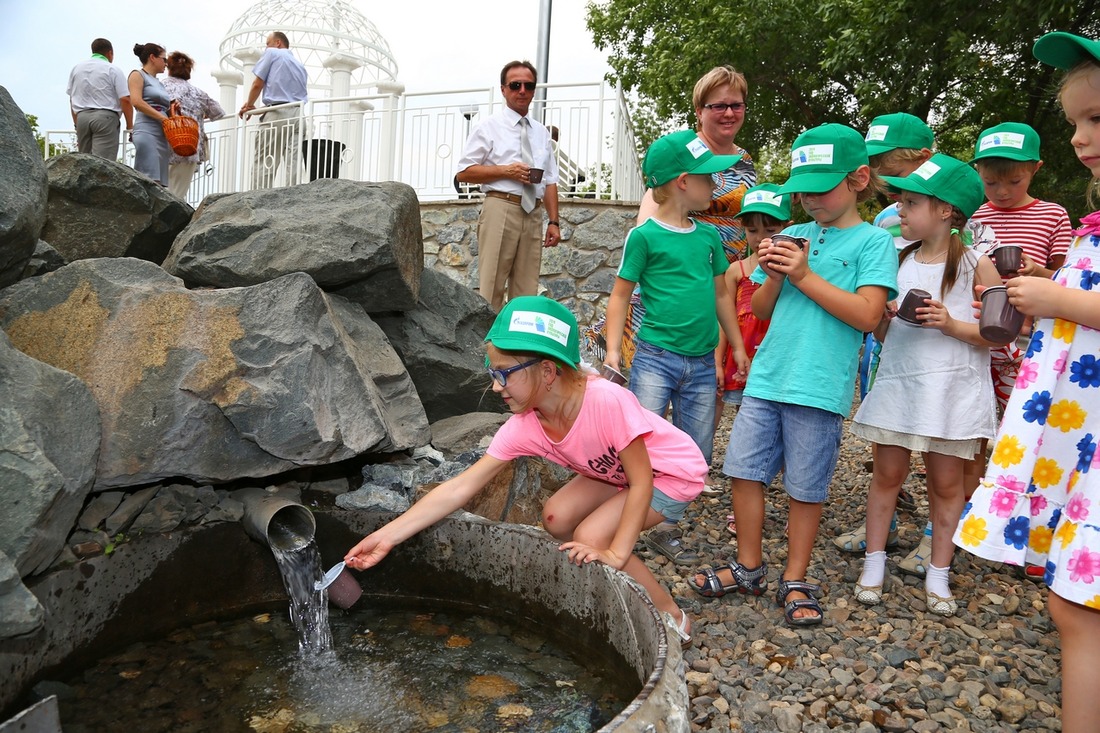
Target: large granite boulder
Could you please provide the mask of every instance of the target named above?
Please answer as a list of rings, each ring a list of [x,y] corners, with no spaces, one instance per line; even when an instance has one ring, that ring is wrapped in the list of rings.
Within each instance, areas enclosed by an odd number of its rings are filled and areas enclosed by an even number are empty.
[[[193,209],[157,183],[127,166],[92,155],[70,154],[51,158],[46,167],[49,185],[46,223],[41,236],[68,261],[102,257],[133,257],[159,263],[164,259],[176,237],[190,221]]]
[[[485,337],[495,318],[495,313],[482,297],[445,275],[430,269],[423,272],[417,308],[400,314],[377,314],[373,317],[386,334],[411,376],[430,421],[472,412],[506,412],[508,407],[493,391],[485,367]]]
[[[23,281],[0,292],[0,325],[19,349],[36,358],[77,375],[89,386],[99,406],[104,427],[95,490],[143,484],[177,476],[212,484],[242,477],[264,477],[297,467],[329,464],[370,451],[399,451],[428,443],[429,427],[409,380],[398,372],[396,355],[360,307],[330,299],[306,274],[296,273],[254,287],[193,291],[153,264],[130,258],[79,260],[47,275]],[[372,370],[379,369],[379,384],[374,383]]]
[[[0,288],[13,283],[19,279],[35,248],[46,217],[47,185],[46,170],[42,155],[26,117],[5,88],[0,85]]]
[[[423,244],[418,200],[412,187],[398,182],[364,183],[335,179],[325,179],[283,189],[260,190],[208,198],[197,212],[193,221],[179,237],[163,265],[167,271],[183,279],[190,286],[234,287],[262,283],[292,272],[306,272],[326,291],[337,293],[361,304],[369,312],[405,310],[415,307],[423,265]]]
[[[97,406],[87,386],[73,375],[30,357],[17,350],[4,332],[0,332],[0,503],[4,508],[0,515],[0,552],[10,558],[22,576],[44,571],[61,552],[93,484],[100,441],[100,421]]]

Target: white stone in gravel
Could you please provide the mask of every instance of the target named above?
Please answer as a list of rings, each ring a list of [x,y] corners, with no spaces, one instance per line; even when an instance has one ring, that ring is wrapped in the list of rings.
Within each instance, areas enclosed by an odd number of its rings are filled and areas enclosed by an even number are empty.
[[[976,640],[981,640],[989,638],[985,632],[978,628],[970,624],[962,623],[958,627],[968,636]]]
[[[985,596],[988,602],[994,605],[1001,605],[1005,602],[1005,597],[998,594],[990,593]]]

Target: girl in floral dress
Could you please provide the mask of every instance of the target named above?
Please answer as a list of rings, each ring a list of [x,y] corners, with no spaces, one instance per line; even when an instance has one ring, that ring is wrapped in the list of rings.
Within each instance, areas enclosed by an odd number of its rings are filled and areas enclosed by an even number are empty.
[[[1019,310],[1037,320],[983,480],[965,510],[954,539],[960,547],[984,558],[1014,564],[1037,564],[1045,567],[1045,581],[1050,589],[1049,608],[1062,640],[1063,733],[1094,731],[1100,722],[1100,695],[1096,695],[1096,673],[1100,652],[1100,451],[1096,450],[1100,435],[1100,211],[1084,219],[1064,263],[1051,280],[1022,276],[1008,282],[1009,301]],[[1073,131],[1071,143],[1079,159],[1093,174],[1088,197],[1092,203],[1100,178],[1100,42],[1057,31],[1040,38],[1033,50],[1040,61],[1069,71],[1060,89],[1060,102]]]

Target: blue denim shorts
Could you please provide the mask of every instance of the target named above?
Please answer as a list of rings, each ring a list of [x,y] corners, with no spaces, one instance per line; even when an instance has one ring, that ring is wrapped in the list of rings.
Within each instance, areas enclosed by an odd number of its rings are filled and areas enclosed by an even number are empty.
[[[650,507],[671,522],[678,522],[683,516],[690,503],[689,501],[681,501],[672,499],[654,486]]]
[[[782,467],[784,488],[791,498],[806,503],[822,503],[828,499],[828,489],[835,471],[842,436],[843,418],[839,414],[816,408],[777,402],[745,396],[733,424],[722,471],[730,477],[770,484]]]

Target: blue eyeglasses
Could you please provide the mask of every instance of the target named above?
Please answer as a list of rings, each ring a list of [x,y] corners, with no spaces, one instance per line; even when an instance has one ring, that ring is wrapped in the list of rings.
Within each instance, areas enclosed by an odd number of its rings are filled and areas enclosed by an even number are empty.
[[[496,381],[502,387],[506,387],[508,375],[527,368],[540,362],[541,360],[537,358],[505,369],[498,370],[489,368],[487,371],[492,380]]]

